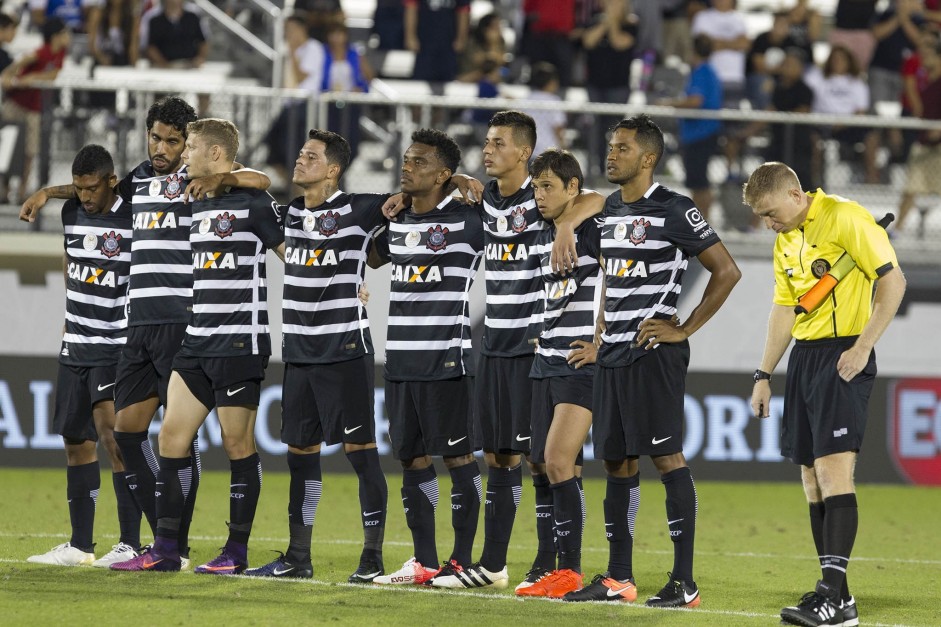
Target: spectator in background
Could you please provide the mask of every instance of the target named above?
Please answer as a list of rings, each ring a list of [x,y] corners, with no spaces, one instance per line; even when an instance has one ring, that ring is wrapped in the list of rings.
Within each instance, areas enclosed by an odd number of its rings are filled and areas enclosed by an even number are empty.
[[[103,0],[28,0],[27,5],[30,12],[31,24],[40,29],[47,19],[54,17],[62,20],[73,33],[86,33],[86,24],[95,14],[100,12],[105,3]]]
[[[372,34],[378,38],[377,46],[378,50],[398,50],[405,49],[404,34],[404,8],[401,0],[376,0],[376,4],[373,19]]]
[[[444,89],[438,85],[455,80],[458,70],[458,57],[466,48],[469,32],[470,0],[403,0],[405,8],[404,19],[404,35],[406,48],[416,53],[412,78],[434,84],[436,89]]]
[[[717,151],[718,140],[722,127],[721,121],[710,119],[680,119],[679,124],[679,139],[685,173],[685,184],[695,205],[707,220],[713,197],[712,188],[708,176],[708,164]],[[722,109],[723,95],[723,86],[711,60],[714,53],[711,38],[705,34],[694,37],[690,61],[692,68],[683,97],[657,103],[682,108],[716,110]]]
[[[754,110],[762,110],[768,107],[775,84],[775,77],[784,58],[785,50],[800,45],[797,39],[790,34],[789,12],[782,12],[775,13],[771,30],[757,36],[752,43],[747,55],[745,68],[746,82],[746,96]]]
[[[18,25],[15,19],[6,13],[0,13],[0,73],[13,63],[13,58],[5,47],[13,41],[16,35]]]
[[[863,73],[868,68],[876,43],[870,28],[878,0],[839,0],[835,11],[833,26],[830,31],[828,40],[832,48],[840,44],[850,50],[856,59],[857,65]]]
[[[816,135],[810,127],[804,125],[784,124],[775,123],[771,125],[771,140],[768,147],[767,160],[790,163],[801,181],[811,190],[816,189],[822,182],[808,155],[813,155]],[[786,113],[808,113],[812,111],[814,100],[814,92],[803,79],[808,60],[805,50],[801,47],[785,48],[783,59],[775,76],[775,85],[768,110]]]
[[[54,17],[46,20],[42,26],[43,45],[34,52],[22,56],[7,67],[0,75],[0,82],[5,96],[2,107],[4,120],[21,124],[25,129],[25,156],[22,167],[19,194],[16,204],[21,204],[25,196],[25,189],[30,183],[30,176],[34,160],[39,151],[41,138],[41,117],[43,109],[43,91],[29,86],[36,82],[54,80],[62,67],[71,41],[71,32],[63,20]]]
[[[663,39],[663,46],[662,53],[664,58],[674,56],[683,61],[690,58],[692,54],[691,46],[692,38],[690,31],[692,15],[705,7],[705,3],[699,0],[661,0]]]
[[[691,30],[693,36],[704,35],[709,37],[713,51],[710,62],[722,83],[724,101],[723,106],[727,108],[739,108],[741,99],[745,96],[745,65],[746,51],[751,47],[743,15],[735,9],[735,0],[712,0],[712,8],[698,12],[693,19]]]
[[[536,126],[536,143],[532,154],[539,154],[550,148],[565,149],[565,142],[564,133],[566,125],[566,116],[564,112],[557,109],[532,109],[523,111],[534,119]],[[530,84],[531,90],[526,99],[539,102],[562,102],[559,94],[560,82],[557,70],[552,64],[541,62],[532,66]]]
[[[297,0],[294,5],[294,12],[306,16],[308,23],[309,36],[321,42],[326,42],[327,33],[334,24],[345,23],[346,18],[342,8],[340,0]]]
[[[107,0],[99,19],[89,22],[87,31],[90,51],[96,65],[113,66],[135,65],[139,56],[139,28],[141,16],[139,12],[139,4],[130,0]]]
[[[321,88],[321,92],[365,93],[369,91],[369,84],[376,75],[368,61],[350,42],[348,30],[344,23],[336,22],[327,28],[325,58]],[[359,118],[362,105],[346,103],[332,103],[328,111],[328,129],[347,139],[351,152],[351,161],[356,157],[360,134],[359,129]]]
[[[633,13],[637,18],[637,26],[635,34],[635,48],[638,56],[645,56],[651,65],[651,69],[656,60],[662,58],[663,42],[663,25],[662,8],[659,0],[630,0],[630,6],[626,7],[625,12],[629,14]],[[642,89],[647,89],[645,84]]]
[[[204,63],[208,55],[208,28],[198,14],[184,6],[183,0],[161,0],[162,9],[151,16],[149,22],[146,55],[154,68],[198,68]]]
[[[467,82],[477,82],[487,72],[483,72],[484,67],[490,68],[494,62],[499,67],[503,67],[507,61],[508,53],[503,35],[503,21],[497,13],[490,13],[481,17],[471,34],[467,48],[459,60],[459,80]]]
[[[525,32],[523,49],[531,67],[541,62],[551,63],[557,70],[561,87],[566,88],[572,83],[573,60],[575,53],[572,37],[575,30],[575,0],[524,0],[523,5]]]
[[[821,39],[822,18],[819,12],[810,5],[808,0],[796,0],[795,4],[787,13],[789,24],[789,32],[792,38],[797,41],[797,46],[805,50],[807,62],[812,63],[814,59],[813,54],[813,44]]]
[[[903,117],[923,117],[923,103],[921,99],[921,92],[929,83],[928,70],[922,62],[923,58],[934,53],[934,49],[940,41],[937,33],[923,28],[919,39],[919,43],[915,50],[904,62],[901,70],[902,82],[901,104]],[[902,131],[904,143],[904,153],[907,159],[910,148],[919,134],[918,130],[907,129]]]

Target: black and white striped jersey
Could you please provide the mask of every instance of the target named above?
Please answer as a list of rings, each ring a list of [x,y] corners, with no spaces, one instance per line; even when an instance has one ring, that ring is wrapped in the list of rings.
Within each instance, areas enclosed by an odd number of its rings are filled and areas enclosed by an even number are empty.
[[[587,219],[575,231],[578,265],[574,273],[563,275],[553,272],[550,261],[552,246],[555,236],[555,228],[551,225],[540,234],[534,249],[540,260],[544,289],[545,304],[544,327],[541,334],[530,376],[537,379],[561,376],[580,375],[590,376],[594,374],[594,365],[587,365],[577,369],[567,363],[567,358],[572,350],[571,343],[576,340],[593,341],[594,334],[604,278],[598,259],[600,255],[600,220]]]
[[[183,194],[187,183],[185,167],[168,175],[156,175],[149,160],[139,165],[120,182],[118,187],[119,195],[132,206],[134,237],[132,252],[131,280],[128,295],[128,324],[132,326],[189,322],[192,308],[192,264],[189,240],[192,205],[183,202]]]
[[[475,373],[469,317],[469,293],[483,253],[483,233],[480,219],[474,209],[450,198],[445,198],[436,209],[421,216],[406,210],[376,238],[377,252],[391,263],[391,282],[385,365],[385,378],[392,381],[426,381],[450,379]]]
[[[605,267],[606,295],[604,309],[606,329],[598,356],[598,363],[609,368],[628,365],[646,354],[645,348],[633,346],[639,324],[647,318],[669,319],[675,312],[688,260],[721,240],[689,198],[654,183],[638,201],[627,204],[622,201],[620,191],[616,191],[607,198],[604,208],[601,244]]]
[[[104,214],[88,214],[77,199],[69,199],[63,206],[61,216],[64,229],[64,240],[66,263],[66,298],[65,329],[59,359],[61,364],[86,367],[116,365],[127,335],[127,322],[125,314],[126,299],[131,261],[132,229],[131,206],[120,199]]]
[[[284,210],[285,270],[283,296],[283,361],[290,363],[325,364],[354,359],[374,352],[365,307],[357,295],[364,278],[368,246],[372,237],[385,222],[380,208],[388,196],[372,194],[348,194],[337,190],[322,206],[305,208],[303,196],[296,198]]]
[[[278,246],[283,240],[281,208],[266,191],[233,187],[227,194],[194,202],[190,235],[191,261],[194,281],[192,317],[181,346],[180,354],[202,357],[226,357],[246,355],[271,355],[271,347],[268,324],[265,257],[266,249]]]
[[[486,306],[485,327],[481,352],[489,356],[508,357],[532,354],[542,327],[543,307],[543,285],[538,256],[531,253],[537,238],[548,226],[537,209],[531,179],[527,178],[517,192],[505,198],[501,196],[495,179],[485,185],[481,210],[484,227],[486,250],[485,260]]]

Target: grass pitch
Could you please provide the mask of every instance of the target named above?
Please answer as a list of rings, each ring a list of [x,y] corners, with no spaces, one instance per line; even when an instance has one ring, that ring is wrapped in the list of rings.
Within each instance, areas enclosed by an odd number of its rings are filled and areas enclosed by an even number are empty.
[[[118,573],[94,568],[65,568],[27,564],[25,558],[69,539],[64,470],[0,470],[0,624],[143,624],[176,625],[349,623],[417,626],[462,623],[473,625],[583,624],[622,621],[637,625],[777,625],[779,608],[792,604],[814,585],[819,573],[797,471],[791,484],[700,482],[695,577],[704,601],[696,610],[654,610],[643,607],[642,600],[660,590],[672,565],[672,546],[666,532],[663,489],[658,481],[643,481],[633,568],[642,601],[636,604],[573,604],[513,597],[512,588],[527,571],[536,548],[532,487],[525,485],[509,555],[511,585],[507,591],[460,591],[352,586],[344,582],[357,565],[362,538],[355,475],[327,475],[314,529],[314,581],[286,581],[155,573]],[[941,489],[865,485],[859,487],[860,529],[850,568],[850,581],[863,625],[940,625],[939,592],[941,588],[941,545],[936,518],[941,509]],[[253,566],[268,562],[287,545],[287,473],[267,471],[248,555]],[[228,473],[212,472],[203,474],[191,539],[194,565],[210,560],[224,542],[228,503]],[[585,480],[588,510],[583,561],[586,579],[606,568],[607,548],[603,533],[604,480]],[[411,554],[411,542],[399,498],[400,476],[392,475],[384,557],[387,571],[397,569]],[[97,555],[103,555],[118,538],[111,478],[104,472],[96,522]],[[439,557],[447,558],[452,540],[447,499],[450,483],[445,472],[439,478],[444,506],[438,509]],[[484,532],[481,518],[474,555],[478,558]]]

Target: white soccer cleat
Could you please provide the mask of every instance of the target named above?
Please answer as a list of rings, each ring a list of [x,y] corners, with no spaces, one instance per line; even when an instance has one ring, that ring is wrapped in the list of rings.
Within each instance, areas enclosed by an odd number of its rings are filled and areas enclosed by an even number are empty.
[[[413,556],[405,563],[401,569],[387,575],[381,575],[376,577],[371,581],[375,584],[386,585],[420,585],[431,579],[438,573],[439,569],[435,568],[427,568],[417,561]]]
[[[489,571],[478,562],[469,567],[449,575],[437,576],[431,580],[431,586],[456,589],[493,587],[499,589],[507,588],[509,578],[507,568],[494,572]]]
[[[67,566],[87,566],[92,565],[95,560],[94,553],[87,553],[70,545],[71,544],[67,542],[55,547],[46,553],[38,555],[34,555],[27,558],[27,562],[41,564]]]
[[[109,568],[111,564],[122,562],[138,557],[138,552],[131,546],[120,541],[119,544],[113,546],[111,551],[102,557],[93,562],[91,566],[102,568]]]

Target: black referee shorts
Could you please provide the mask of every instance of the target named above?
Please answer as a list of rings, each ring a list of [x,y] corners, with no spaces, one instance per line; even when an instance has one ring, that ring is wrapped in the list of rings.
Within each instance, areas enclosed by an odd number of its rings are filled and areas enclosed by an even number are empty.
[[[531,448],[529,461],[540,464],[545,463],[545,451],[549,431],[554,418],[555,407],[560,404],[574,404],[592,411],[593,383],[594,379],[593,375],[575,374],[576,375],[533,379],[533,397],[531,422],[532,432]],[[583,458],[580,451],[575,465],[582,465]]]
[[[875,353],[871,352],[867,366],[848,383],[838,376],[837,363],[842,353],[851,348],[857,338],[851,337],[806,341],[797,341],[789,359],[785,392],[781,439],[781,455],[803,466],[813,466],[815,459],[836,453],[861,450],[868,413],[868,404],[877,371]]]
[[[389,418],[389,431],[394,458],[403,461],[427,455],[453,457],[469,454],[475,449],[472,425],[471,399],[474,381],[472,377],[464,376],[446,380],[410,382],[386,381],[385,388],[386,411]]]
[[[122,349],[117,368],[115,398],[116,410],[120,410],[157,395],[161,404],[166,406],[167,396],[167,388],[173,367],[173,360],[180,348],[186,331],[187,324],[165,324],[136,326],[129,327],[126,342]]]
[[[173,370],[179,374],[192,394],[207,408],[237,406],[257,406],[260,399],[260,385],[263,380],[269,356],[249,355],[226,357],[198,357],[183,355],[177,355],[173,362]]]
[[[58,368],[53,424],[54,432],[68,439],[98,441],[98,436],[93,417],[93,407],[100,402],[114,399],[116,366],[85,367],[64,365],[60,363]]]
[[[499,357],[480,355],[477,371],[477,393],[475,410],[484,451],[505,454],[529,454],[531,446],[532,381],[529,377],[535,355],[527,355],[515,357]]]

